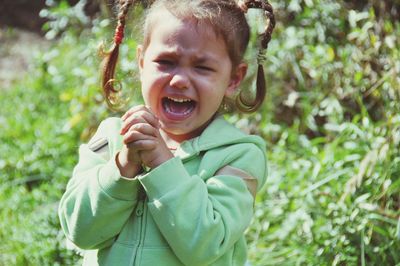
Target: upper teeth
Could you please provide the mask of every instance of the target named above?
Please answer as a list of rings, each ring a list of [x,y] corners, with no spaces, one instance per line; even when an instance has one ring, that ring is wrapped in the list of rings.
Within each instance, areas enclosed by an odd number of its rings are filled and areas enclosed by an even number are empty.
[[[181,103],[184,102],[189,102],[192,100],[188,99],[178,98],[174,98],[168,97],[168,99],[173,101]]]

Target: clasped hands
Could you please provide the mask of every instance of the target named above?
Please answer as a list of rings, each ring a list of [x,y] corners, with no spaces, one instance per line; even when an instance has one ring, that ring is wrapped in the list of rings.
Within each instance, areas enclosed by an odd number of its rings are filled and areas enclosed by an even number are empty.
[[[141,170],[143,166],[154,168],[166,161],[174,157],[160,134],[160,124],[158,119],[147,107],[140,105],[141,106],[136,106],[127,111],[121,118],[123,122],[120,133],[123,137],[123,142],[124,144],[121,150],[117,155],[116,159],[117,165],[120,170],[121,175],[128,178],[134,178]]]

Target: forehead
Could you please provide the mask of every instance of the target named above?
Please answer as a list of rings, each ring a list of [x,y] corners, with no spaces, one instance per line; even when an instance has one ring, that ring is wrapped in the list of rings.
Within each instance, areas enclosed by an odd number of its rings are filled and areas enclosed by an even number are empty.
[[[172,47],[176,46],[187,49],[193,48],[194,49],[200,49],[212,50],[219,49],[226,50],[226,44],[222,36],[218,35],[210,22],[206,20],[198,20],[190,17],[188,18],[178,18],[166,10],[159,10],[152,19],[152,23],[150,32],[148,32],[149,36],[149,45],[154,46],[155,44]]]
[[[145,41],[144,45],[146,46],[146,38],[148,43],[151,38],[155,36],[155,32],[162,32],[169,31],[172,29],[176,31],[190,28],[197,35],[199,34],[208,39],[220,38],[224,40],[223,36],[219,32],[216,28],[211,21],[205,18],[199,19],[189,13],[184,15],[175,15],[171,13],[168,9],[164,8],[160,8],[155,10],[154,10],[147,16],[145,26],[144,37]]]

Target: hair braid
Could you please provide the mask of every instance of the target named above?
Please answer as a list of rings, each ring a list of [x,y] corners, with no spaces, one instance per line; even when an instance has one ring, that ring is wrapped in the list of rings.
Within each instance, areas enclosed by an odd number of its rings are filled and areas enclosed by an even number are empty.
[[[116,94],[120,89],[116,89],[114,86],[116,79],[114,78],[116,66],[118,60],[119,52],[119,46],[122,42],[124,36],[124,32],[127,14],[128,14],[129,8],[133,3],[134,0],[119,0],[118,24],[116,28],[114,37],[113,44],[109,51],[105,52],[103,46],[100,47],[100,51],[103,57],[102,68],[102,85],[104,96],[108,106],[112,109],[116,110],[119,106],[118,100],[119,100]]]
[[[239,93],[236,99],[236,103],[239,109],[244,112],[253,112],[258,109],[261,105],[265,97],[266,91],[266,85],[263,64],[265,57],[264,53],[267,48],[270,41],[273,30],[275,26],[275,19],[272,6],[267,0],[245,0],[239,4],[241,8],[245,11],[249,8],[258,8],[263,10],[265,15],[268,19],[268,24],[263,32],[260,36],[261,38],[260,47],[257,58],[258,68],[257,72],[256,89],[256,95],[254,101],[250,103],[243,99],[242,93]]]

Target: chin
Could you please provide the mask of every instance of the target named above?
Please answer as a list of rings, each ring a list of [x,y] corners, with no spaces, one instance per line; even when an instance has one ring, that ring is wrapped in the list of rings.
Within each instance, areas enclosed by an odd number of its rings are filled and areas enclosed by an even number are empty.
[[[183,142],[182,141],[191,139],[201,134],[201,131],[197,130],[188,130],[188,128],[174,127],[169,127],[161,126],[162,130],[171,138],[179,142]]]
[[[191,133],[187,131],[189,130],[185,130],[181,128],[173,127],[166,127],[162,126],[162,130],[168,134],[171,135],[178,136],[183,135],[187,135]]]

